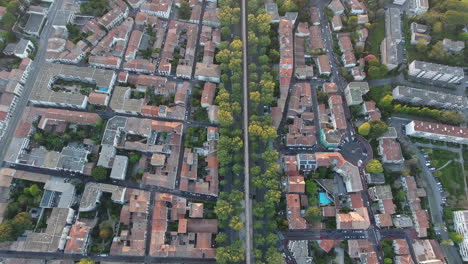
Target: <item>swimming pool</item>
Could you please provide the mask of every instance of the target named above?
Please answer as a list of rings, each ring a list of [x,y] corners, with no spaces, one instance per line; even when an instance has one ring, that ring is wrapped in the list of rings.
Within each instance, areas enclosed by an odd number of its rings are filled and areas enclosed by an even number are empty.
[[[319,203],[322,205],[327,205],[332,203],[332,201],[327,197],[326,193],[322,192],[320,192],[319,195]]]

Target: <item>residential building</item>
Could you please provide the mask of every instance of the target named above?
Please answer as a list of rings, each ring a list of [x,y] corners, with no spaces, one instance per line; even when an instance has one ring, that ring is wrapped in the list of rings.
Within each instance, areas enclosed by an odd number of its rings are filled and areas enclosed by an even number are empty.
[[[316,7],[311,7],[310,10],[310,14],[312,25],[316,26],[320,25],[320,16],[319,9]]]
[[[329,76],[331,73],[331,68],[328,55],[321,55],[317,57],[317,62],[318,68],[320,75],[322,75]]]
[[[461,52],[465,47],[465,42],[463,41],[455,41],[450,39],[444,38],[442,42],[442,46],[445,51],[452,52]]]
[[[350,82],[346,87],[344,91],[345,96],[347,103],[349,106],[362,104],[363,102],[362,96],[369,92],[369,86],[367,82]]]
[[[454,214],[454,228],[457,233],[462,235],[464,237],[463,240],[459,245],[459,251],[463,261],[468,261],[468,210],[462,210],[460,211],[455,211]]]
[[[334,13],[335,14],[340,15],[344,13],[345,9],[343,5],[340,0],[332,0],[330,4],[328,6]]]
[[[274,3],[265,3],[265,9],[266,13],[270,15],[271,19],[271,23],[279,23],[280,19],[279,12],[278,13],[278,8],[277,4],[273,2]]]
[[[389,127],[389,130],[383,135],[379,139],[378,153],[382,156],[382,162],[384,163],[399,164],[403,164],[404,160],[401,149],[401,147],[397,140],[397,135],[396,131],[394,127]]]
[[[359,208],[355,208],[355,211],[352,211],[346,214],[342,214],[340,213],[336,215],[337,230],[338,229],[365,229],[369,228],[370,224],[369,215],[366,207],[361,207]]]
[[[172,0],[152,0],[154,1],[149,1],[144,3],[140,6],[140,10],[150,15],[156,16],[158,17],[168,19],[171,12],[172,4]]]
[[[414,120],[406,125],[406,132],[408,136],[421,137],[436,140],[456,143],[461,144],[468,144],[468,128],[457,127],[453,126],[435,123]]]
[[[332,20],[332,29],[335,31],[339,31],[343,28],[342,19],[341,21],[341,16],[339,15],[335,15]]]
[[[429,28],[425,25],[419,24],[415,22],[412,22],[410,26],[411,34],[411,44],[415,45],[418,44],[419,40],[421,39],[425,42],[423,43],[429,44],[431,41],[431,36],[425,33],[429,30],[426,29]]]
[[[388,70],[392,70],[396,68],[397,67],[399,63],[398,56],[398,48],[396,43],[390,38],[385,37],[380,46],[381,58],[381,63],[387,66]]]
[[[350,51],[348,51],[343,53],[342,58],[343,66],[347,68],[350,68],[356,66],[356,59],[354,53]]]
[[[402,5],[407,1],[405,0],[393,0],[393,4]]]
[[[463,68],[459,67],[455,67],[415,60],[409,64],[409,69],[408,74],[413,77],[418,78],[449,83],[457,83],[461,81],[464,77],[464,73]]]
[[[404,86],[398,86],[393,89],[392,95],[394,99],[398,101],[405,102],[416,105],[426,106],[430,106],[440,108],[452,109],[461,110],[468,109],[468,99],[466,96],[462,96],[428,90]]]
[[[298,194],[294,194],[288,193],[287,196],[287,216],[289,224],[289,229],[305,229],[307,225],[306,226],[306,221],[301,215],[301,208],[300,195]]]
[[[47,252],[57,252],[57,250],[64,250],[66,241],[66,239],[62,239],[62,235],[68,234],[69,225],[72,223],[75,213],[74,209],[68,208],[53,208],[49,216],[46,220],[46,227],[43,231],[39,233],[33,232],[28,233],[25,239],[19,243],[19,241],[15,242],[17,251]]]
[[[403,40],[403,36],[401,22],[401,13],[400,9],[394,8],[388,8],[385,12],[385,27],[386,37],[390,39],[398,44]]]
[[[103,93],[110,93],[116,78],[116,75],[113,71],[101,69],[83,67],[79,67],[71,65],[60,64],[44,63],[39,70],[39,74],[40,78],[34,83],[33,90],[30,99],[33,104],[63,107],[81,108],[82,109],[86,108],[88,100],[88,96],[79,91],[85,88],[80,87],[63,85],[63,89],[53,90],[52,87],[56,82],[57,80],[70,81],[80,81],[86,84],[95,84],[95,89],[93,90]]]
[[[91,228],[83,222],[77,221],[71,226],[70,231],[66,239],[66,245],[63,253],[70,254],[82,254],[82,255],[86,254],[89,242],[89,237]]]
[[[429,7],[429,0],[408,0],[410,1],[409,4],[410,10],[416,14],[416,15],[420,15],[428,11]]]
[[[124,180],[126,176],[127,172],[128,164],[128,156],[116,155],[113,160],[112,168],[110,176],[110,178],[118,180]]]
[[[28,57],[34,50],[35,49],[34,45],[30,40],[22,38],[19,42],[15,44],[15,47],[12,55],[14,55],[19,58],[23,59]]]
[[[447,263],[441,248],[439,244],[436,240],[419,240],[413,240],[413,248],[417,263],[436,263],[445,264]]]
[[[100,199],[103,193],[107,193],[111,194],[111,200],[116,203],[123,204],[125,201],[125,195],[127,188],[109,184],[97,183],[92,182],[88,182],[85,186],[80,203],[79,208],[79,212],[87,212],[95,210],[97,205],[100,203]]]
[[[379,109],[375,106],[375,102],[373,101],[365,101],[363,105],[362,103],[362,109],[361,113],[365,115],[366,115],[366,120],[380,120],[382,116]]]

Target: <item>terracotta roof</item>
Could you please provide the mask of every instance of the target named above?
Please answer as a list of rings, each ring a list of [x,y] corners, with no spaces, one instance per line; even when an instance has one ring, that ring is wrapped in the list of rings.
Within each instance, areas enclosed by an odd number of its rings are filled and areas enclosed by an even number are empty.
[[[381,149],[381,152],[384,158],[384,161],[391,161],[389,162],[396,161],[402,161],[403,157],[400,145],[395,138],[384,138],[380,140],[379,145]]]
[[[336,84],[337,83],[324,83],[323,87],[325,92],[329,94],[332,93],[337,93],[339,90]]]
[[[88,98],[88,102],[92,104],[106,105],[107,94],[93,92],[89,94]]]
[[[81,254],[86,252],[87,250],[86,248],[90,227],[85,224],[85,223],[77,221],[76,223],[71,226],[70,232],[67,237],[67,241],[66,246],[64,250],[65,253],[76,254]]]
[[[388,227],[393,225],[392,218],[390,214],[377,214],[376,217],[378,217],[380,221],[380,226],[383,227]]]
[[[333,250],[334,244],[334,240],[322,240],[319,245],[324,251],[328,253],[332,248]]]
[[[393,200],[387,199],[386,200],[382,200],[383,205],[385,213],[388,214],[395,214],[396,212],[396,206],[393,202]]]
[[[408,245],[405,239],[397,239],[393,241],[393,245],[395,254],[400,255],[407,255],[409,254],[409,250]]]
[[[326,207],[322,207],[322,211],[323,217],[335,217],[336,215],[336,208],[333,206],[324,206]]]
[[[430,133],[447,136],[457,137],[461,138],[468,139],[468,128],[457,127],[453,126],[436,123],[413,120],[412,123],[414,123],[414,130],[418,132],[423,132]]]
[[[363,199],[362,198],[362,194],[358,192],[359,193],[354,193],[350,194],[351,204],[352,207],[355,208],[359,208],[364,207]]]
[[[204,86],[201,98],[201,105],[212,105],[216,90],[216,85],[215,83],[207,82],[204,85]]]
[[[289,184],[289,192],[292,193],[304,193],[305,191],[305,184],[304,177],[300,176],[293,176],[288,178],[290,179],[288,180]]]

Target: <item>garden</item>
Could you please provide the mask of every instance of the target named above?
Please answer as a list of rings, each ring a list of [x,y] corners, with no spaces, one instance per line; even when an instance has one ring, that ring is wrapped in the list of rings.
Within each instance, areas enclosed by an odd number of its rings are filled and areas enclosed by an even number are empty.
[[[440,179],[442,183],[443,188],[448,194],[448,200],[449,204],[453,205],[460,202],[458,200],[465,200],[466,197],[464,173],[463,174],[461,163],[457,160],[460,158],[458,154],[451,151],[437,148],[422,148],[429,156],[431,160],[431,165],[436,168],[434,175]]]

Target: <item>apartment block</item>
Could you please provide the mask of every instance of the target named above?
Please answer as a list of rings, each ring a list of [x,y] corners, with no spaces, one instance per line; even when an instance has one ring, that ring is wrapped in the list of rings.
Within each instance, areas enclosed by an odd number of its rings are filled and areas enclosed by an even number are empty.
[[[454,109],[461,110],[468,109],[468,98],[464,96],[461,96],[438,92],[415,88],[404,86],[397,86],[392,93],[394,99],[400,101],[409,103],[417,105],[438,107],[439,108]]]
[[[406,132],[408,136],[421,137],[430,139],[463,144],[468,144],[468,128],[457,127],[453,126],[435,123],[414,120],[406,125]]]
[[[461,210],[463,211],[458,211],[454,212],[454,228],[456,232],[464,236],[463,242],[459,244],[459,251],[463,261],[468,261],[468,210]]]
[[[459,67],[455,67],[427,62],[414,60],[409,66],[408,75],[418,78],[444,82],[451,83],[457,83],[461,81],[464,77],[464,73],[463,68]]]

